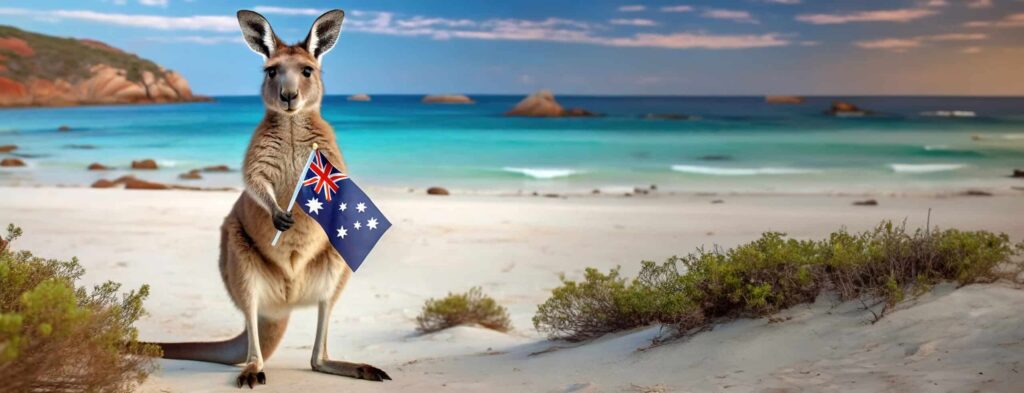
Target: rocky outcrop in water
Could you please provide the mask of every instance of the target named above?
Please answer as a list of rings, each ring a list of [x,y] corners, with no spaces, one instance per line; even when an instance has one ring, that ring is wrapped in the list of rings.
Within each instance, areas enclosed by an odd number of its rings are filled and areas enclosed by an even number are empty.
[[[540,90],[526,97],[504,115],[509,116],[534,117],[581,117],[600,116],[597,114],[582,108],[575,108],[565,109],[557,101],[553,93],[548,90]]]

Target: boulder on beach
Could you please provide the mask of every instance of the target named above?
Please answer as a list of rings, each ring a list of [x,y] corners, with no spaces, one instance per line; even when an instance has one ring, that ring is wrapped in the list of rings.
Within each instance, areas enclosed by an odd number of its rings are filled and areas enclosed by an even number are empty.
[[[878,204],[877,200],[873,199],[869,199],[865,200],[857,201],[853,202],[854,207],[855,206],[877,206]]]
[[[769,95],[765,97],[765,102],[769,104],[801,104],[805,102],[804,97],[797,96],[775,95]]]
[[[229,172],[230,168],[226,165],[216,165],[214,166],[210,166],[202,168],[202,172]]]
[[[442,187],[431,187],[427,189],[427,194],[430,195],[445,195],[443,196],[449,195],[449,191],[446,189]]]
[[[9,145],[0,145],[0,153],[8,153],[17,149],[16,145],[11,144]]]
[[[27,165],[21,160],[17,158],[4,158],[0,163],[0,167],[23,167]]]
[[[1024,178],[1024,170],[1020,169],[1014,169],[1012,174],[1011,177],[1014,178]]]
[[[371,101],[371,97],[367,94],[363,93],[358,93],[360,94],[355,94],[347,97],[347,100],[350,101],[363,102],[367,102]]]
[[[179,178],[185,180],[198,180],[202,179],[202,177],[200,173],[200,170],[194,169],[190,171],[179,175]]]
[[[164,190],[172,188],[166,184],[151,182],[134,178],[130,178],[125,180],[124,184],[126,189],[143,190]]]
[[[843,101],[834,101],[829,109],[826,113],[834,116],[845,117],[850,117],[863,116],[869,113],[867,111],[862,109],[851,103]]]
[[[548,90],[540,90],[523,99],[504,115],[508,116],[537,117],[554,117],[577,116],[582,117],[593,116],[597,116],[597,114],[581,108],[573,108],[566,110],[557,101],[553,93]]]
[[[58,127],[57,130],[61,132],[67,132],[72,130],[70,126],[66,125],[62,125]]]
[[[111,188],[116,186],[117,184],[113,181],[106,179],[100,179],[92,183],[91,187],[94,188]]]
[[[132,169],[147,170],[154,170],[158,169],[157,163],[151,159],[142,159],[144,160],[132,161],[131,167]]]
[[[434,103],[441,104],[472,104],[476,102],[464,95],[454,94],[448,95],[428,95],[423,97],[422,102],[434,104]]]
[[[113,169],[100,163],[92,163],[86,168],[91,171],[102,170],[108,170]]]

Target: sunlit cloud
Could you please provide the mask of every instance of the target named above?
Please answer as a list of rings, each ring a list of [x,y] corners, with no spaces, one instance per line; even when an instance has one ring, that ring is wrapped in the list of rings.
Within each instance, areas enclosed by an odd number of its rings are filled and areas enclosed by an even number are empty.
[[[796,16],[796,20],[803,22],[820,25],[831,24],[841,24],[863,22],[894,22],[905,23],[934,15],[939,12],[928,9],[895,9],[891,10],[863,11],[848,13],[820,14],[804,14]]]
[[[641,12],[646,10],[646,6],[642,5],[625,5],[620,7],[619,6],[618,11],[623,12]]]
[[[947,34],[929,35],[906,38],[887,38],[874,40],[858,41],[853,44],[859,47],[865,49],[886,50],[898,52],[903,52],[912,49],[921,47],[930,42],[963,41],[973,41],[984,40],[988,38],[987,34],[974,33],[951,33]]]
[[[678,5],[674,6],[665,6],[660,8],[660,12],[673,13],[681,13],[690,12],[694,10],[693,6],[683,5]]]
[[[270,15],[304,15],[317,16],[322,14],[327,10],[323,10],[311,8],[297,8],[289,7],[267,6],[257,6],[252,9],[258,13]]]
[[[993,0],[968,0],[966,5],[970,8],[988,8],[993,6],[994,4]]]
[[[168,0],[138,0],[139,4],[146,6],[167,7],[168,5]]]
[[[650,26],[656,26],[658,22],[648,19],[634,18],[636,19],[613,19],[609,20],[609,23],[616,25],[637,26],[641,26],[645,27]]]
[[[1024,13],[1018,13],[1005,16],[1003,19],[990,21],[974,21],[965,23],[965,27],[988,27],[1003,28],[1024,27]]]
[[[803,2],[800,0],[765,0],[765,2],[770,3],[788,5],[795,5],[800,4]]]
[[[750,23],[754,24],[759,23],[749,12],[745,11],[718,9],[707,9],[701,15],[702,17],[714,19],[728,20],[740,23]]]

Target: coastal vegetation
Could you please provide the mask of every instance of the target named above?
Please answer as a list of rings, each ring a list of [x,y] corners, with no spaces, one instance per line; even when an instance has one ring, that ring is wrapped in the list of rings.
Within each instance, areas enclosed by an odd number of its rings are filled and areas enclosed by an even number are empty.
[[[421,313],[416,319],[419,331],[429,333],[461,325],[479,325],[486,328],[502,332],[506,332],[512,329],[511,322],[506,308],[500,305],[491,297],[483,293],[481,287],[474,287],[464,293],[449,293],[446,297],[439,299],[428,299],[425,303]]]
[[[671,328],[670,338],[681,337],[706,329],[718,322],[745,317],[764,317],[796,305],[813,302],[824,292],[835,294],[840,301],[859,301],[878,320],[899,303],[920,295],[941,282],[953,282],[960,286],[1004,279],[1019,280],[1024,264],[1015,257],[1024,253],[1024,242],[1014,245],[1007,235],[981,231],[922,229],[910,232],[905,226],[884,221],[872,230],[859,233],[836,231],[823,240],[796,240],[777,232],[766,232],[758,239],[731,249],[701,249],[682,257],[673,257],[662,263],[644,262],[637,277],[630,280],[620,274],[619,267],[605,273],[588,267],[581,282],[562,278],[562,285],[554,289],[550,298],[539,306],[533,321],[537,329],[552,338],[577,341],[595,338],[603,334],[660,323]]]
[[[0,380],[5,392],[50,391],[130,392],[156,367],[151,357],[159,355],[159,349],[137,341],[137,330],[131,326],[145,313],[142,304],[148,294],[148,286],[144,285],[136,290],[120,293],[120,284],[108,281],[89,290],[76,284],[85,272],[76,259],[62,260],[35,257],[29,251],[10,251],[10,243],[22,234],[20,229],[10,224],[5,237],[0,242]]]

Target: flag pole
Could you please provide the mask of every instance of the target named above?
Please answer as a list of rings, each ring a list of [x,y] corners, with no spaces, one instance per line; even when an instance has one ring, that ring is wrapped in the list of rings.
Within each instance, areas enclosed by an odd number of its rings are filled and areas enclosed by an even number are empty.
[[[294,206],[304,180],[303,175],[308,169],[318,149],[318,144],[313,142],[312,148],[313,148],[305,164],[302,168],[302,172],[300,174],[292,196],[287,208],[286,212],[291,212]],[[278,230],[275,235],[271,243],[271,247],[275,247],[282,234],[282,231]]]

